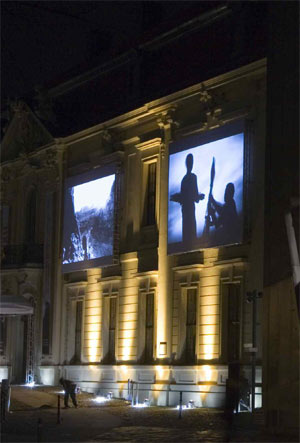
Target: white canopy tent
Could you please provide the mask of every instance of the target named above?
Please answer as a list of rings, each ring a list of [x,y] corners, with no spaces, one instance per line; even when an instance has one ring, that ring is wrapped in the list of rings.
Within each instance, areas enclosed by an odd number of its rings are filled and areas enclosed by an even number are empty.
[[[22,296],[6,295],[1,295],[0,300],[0,315],[28,315],[33,314],[34,310],[33,306],[32,305],[27,299]]]

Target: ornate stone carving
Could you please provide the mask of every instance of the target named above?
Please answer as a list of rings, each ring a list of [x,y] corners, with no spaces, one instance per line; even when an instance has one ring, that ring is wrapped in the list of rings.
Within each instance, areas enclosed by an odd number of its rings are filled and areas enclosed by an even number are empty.
[[[225,97],[219,97],[211,91],[206,90],[208,89],[202,84],[199,93],[199,100],[202,106],[201,113],[201,118],[202,124],[201,129],[204,130],[212,129],[220,126],[224,124],[224,121],[220,118],[222,113],[221,101],[223,101]]]
[[[163,143],[161,143],[160,146],[160,153],[162,158],[165,158],[166,149],[166,145]]]
[[[166,145],[166,131],[169,130],[169,138],[172,138],[173,132],[176,129],[180,126],[179,122],[175,119],[177,107],[173,107],[163,112],[158,116],[157,121],[157,123],[161,131],[161,138],[165,143],[161,143],[160,148],[160,153],[163,160],[165,157]]]
[[[58,163],[57,154],[54,149],[48,149],[45,154],[44,161],[43,163],[45,168],[51,168],[56,167]]]
[[[207,90],[207,88],[206,90],[202,84],[199,92],[200,98],[200,102],[203,103],[210,103],[212,99],[212,97]]]
[[[16,276],[19,289],[19,294],[29,299],[32,298],[36,304],[37,301],[37,290],[36,285],[33,284],[31,280],[28,279],[28,274],[24,273],[21,275]]]
[[[104,129],[101,133],[101,138],[102,148],[104,151],[106,153],[115,151],[116,145],[116,141],[117,143],[116,137],[112,130],[106,129]]]
[[[169,108],[170,109],[164,111],[159,115],[157,119],[157,123],[159,127],[162,131],[168,127],[172,130],[179,127],[179,123],[176,119],[176,113],[177,107],[173,106],[175,107]]]

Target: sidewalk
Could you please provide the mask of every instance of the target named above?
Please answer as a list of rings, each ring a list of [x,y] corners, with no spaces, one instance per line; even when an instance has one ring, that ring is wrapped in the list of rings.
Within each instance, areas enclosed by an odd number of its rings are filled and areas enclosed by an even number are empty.
[[[275,437],[268,434],[259,426],[253,426],[249,415],[237,416],[230,430],[221,410],[199,408],[182,411],[182,419],[178,419],[178,411],[173,408],[160,407],[134,408],[123,400],[113,400],[98,404],[93,401],[94,395],[87,393],[81,393],[78,397],[79,408],[61,409],[62,422],[57,425],[57,395],[61,388],[40,386],[33,389],[13,386],[11,406],[12,413],[8,414],[7,420],[2,427],[2,442],[38,442],[38,419],[42,421],[39,436],[39,441],[48,442],[146,442],[248,442],[286,442],[299,440],[286,437]]]

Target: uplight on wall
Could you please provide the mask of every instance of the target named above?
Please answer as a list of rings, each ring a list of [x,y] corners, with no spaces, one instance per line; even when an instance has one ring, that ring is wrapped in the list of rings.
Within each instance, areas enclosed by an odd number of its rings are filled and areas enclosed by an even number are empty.
[[[167,342],[160,342],[159,347],[159,357],[163,357],[167,355]]]

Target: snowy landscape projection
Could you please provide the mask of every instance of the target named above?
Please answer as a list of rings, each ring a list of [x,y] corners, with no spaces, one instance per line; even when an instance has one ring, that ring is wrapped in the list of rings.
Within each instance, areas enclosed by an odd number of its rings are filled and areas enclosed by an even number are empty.
[[[241,243],[243,234],[243,175],[244,153],[244,134],[240,133],[211,142],[185,149],[170,154],[169,161],[169,187],[168,210],[168,254],[184,252],[210,247]]]
[[[63,264],[68,264],[87,261],[113,255],[114,210],[114,194],[115,174],[104,177],[71,187],[67,188],[65,196],[64,238],[63,245]]]

